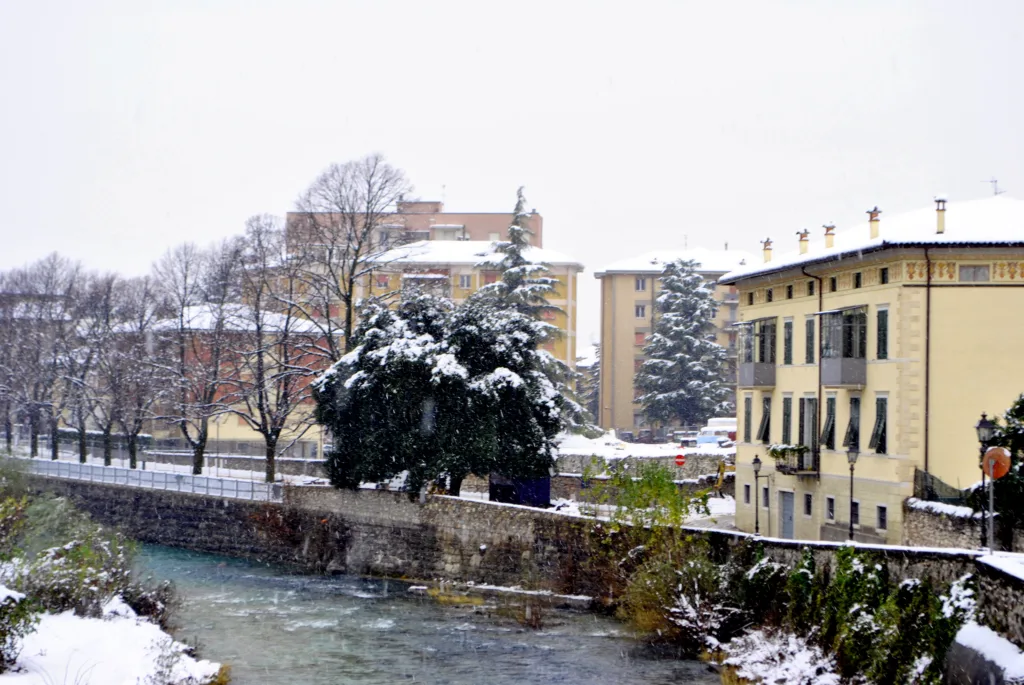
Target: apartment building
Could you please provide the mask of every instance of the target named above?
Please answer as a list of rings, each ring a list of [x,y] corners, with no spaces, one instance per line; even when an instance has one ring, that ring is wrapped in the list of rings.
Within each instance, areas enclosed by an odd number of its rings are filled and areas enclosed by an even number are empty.
[[[961,489],[980,481],[979,448],[974,427],[983,412],[1000,415],[1024,389],[1024,360],[1019,343],[1024,331],[1024,202],[1003,196],[948,203],[940,196],[933,207],[885,218],[877,207],[868,212],[867,221],[839,233],[829,224],[812,244],[809,231],[801,231],[791,254],[776,258],[770,239],[763,244],[763,259],[726,274],[719,282],[738,291],[740,354],[738,369],[737,527],[745,531],[799,539],[847,539],[852,521],[857,540],[894,543],[901,541],[903,500],[915,494],[915,471]],[[751,465],[756,456],[763,464],[757,480]]]
[[[636,433],[647,427],[639,405],[635,400],[638,393],[634,385],[635,374],[644,359],[643,349],[656,321],[656,300],[660,290],[660,277],[666,264],[677,259],[691,260],[699,264],[698,272],[708,280],[720,305],[715,321],[717,342],[728,350],[727,378],[734,378],[737,331],[732,325],[737,319],[738,294],[734,287],[717,285],[717,280],[726,273],[751,263],[752,255],[739,251],[696,248],[687,250],[662,250],[615,262],[594,274],[601,282],[600,384],[598,421],[602,428]]]
[[[381,265],[369,278],[364,286],[366,294],[394,292],[414,288],[452,299],[457,305],[478,289],[502,278],[497,268],[502,256],[494,252],[494,243],[486,240],[426,240],[403,245],[381,255],[378,260]],[[554,356],[574,368],[576,360],[577,276],[583,269],[583,265],[563,254],[552,250],[530,246],[523,255],[531,261],[545,264],[549,269],[548,276],[558,281],[555,291],[547,300],[561,311],[545,311],[542,315],[562,332],[559,338],[544,345]]]

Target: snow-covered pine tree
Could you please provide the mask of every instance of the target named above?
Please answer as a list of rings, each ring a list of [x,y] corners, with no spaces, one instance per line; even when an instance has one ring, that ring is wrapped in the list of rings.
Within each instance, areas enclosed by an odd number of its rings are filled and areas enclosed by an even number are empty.
[[[724,383],[723,367],[726,353],[714,340],[714,320],[717,310],[717,304],[703,277],[696,272],[696,262],[677,260],[667,264],[660,279],[661,292],[656,301],[657,316],[653,332],[643,350],[646,358],[635,378],[635,384],[642,394],[638,399],[648,422],[664,425],[677,420],[681,425],[700,425],[715,414],[731,410],[726,400],[728,391]]]

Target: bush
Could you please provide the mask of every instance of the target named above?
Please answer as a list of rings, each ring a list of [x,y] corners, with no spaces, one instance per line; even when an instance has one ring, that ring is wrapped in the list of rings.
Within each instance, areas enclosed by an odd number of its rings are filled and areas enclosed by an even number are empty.
[[[20,652],[20,642],[22,637],[33,630],[38,619],[38,610],[35,604],[20,593],[14,592],[0,585],[0,644],[0,674],[13,666]]]
[[[121,596],[124,601],[138,616],[148,618],[158,625],[166,632],[172,632],[175,627],[173,620],[174,612],[180,607],[181,602],[172,583],[166,580],[153,585],[151,581],[142,582],[134,581],[122,590]]]

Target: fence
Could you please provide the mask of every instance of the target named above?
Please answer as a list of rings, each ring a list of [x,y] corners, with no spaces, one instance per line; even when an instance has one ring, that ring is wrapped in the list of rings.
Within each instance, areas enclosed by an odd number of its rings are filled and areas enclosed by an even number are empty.
[[[136,487],[200,494],[229,498],[271,502],[283,502],[283,487],[279,484],[263,483],[241,480],[152,471],[34,459],[23,461],[28,472],[38,475]]]

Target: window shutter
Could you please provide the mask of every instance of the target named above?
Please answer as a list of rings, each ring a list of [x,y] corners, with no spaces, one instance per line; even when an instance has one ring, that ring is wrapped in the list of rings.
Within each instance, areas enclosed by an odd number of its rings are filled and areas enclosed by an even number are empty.
[[[854,397],[850,397],[850,417],[846,432],[844,437],[843,446],[853,450],[859,449],[860,425],[859,426],[860,402],[860,398]]]
[[[822,431],[820,441],[827,449],[834,449],[835,445],[834,439],[835,429],[835,404],[836,400],[835,397],[828,397],[826,401],[826,410],[827,414],[825,424]]]
[[[783,444],[791,444],[792,402],[792,397],[785,397],[783,400],[782,435],[781,440]]]
[[[814,331],[815,322],[814,318],[809,318],[806,320],[805,363],[810,364],[814,363],[815,357],[815,329]]]
[[[784,354],[783,365],[791,365],[793,362],[793,321],[784,321]]]
[[[869,444],[869,448],[880,454],[885,454],[887,449],[886,430],[887,398],[879,397],[876,400],[876,418]]]
[[[770,398],[765,397],[763,401],[763,405],[762,416],[756,439],[761,442],[768,443],[770,442],[770,423],[771,403]]]
[[[877,313],[877,359],[883,360],[888,358],[888,310],[880,309]]]
[[[752,417],[752,398],[748,396],[744,398],[744,428],[743,441],[747,443],[751,443]]]
[[[799,401],[799,406],[798,411],[799,415],[798,422],[798,429],[797,444],[807,444],[806,440],[805,419],[805,414],[807,399],[802,397]]]

